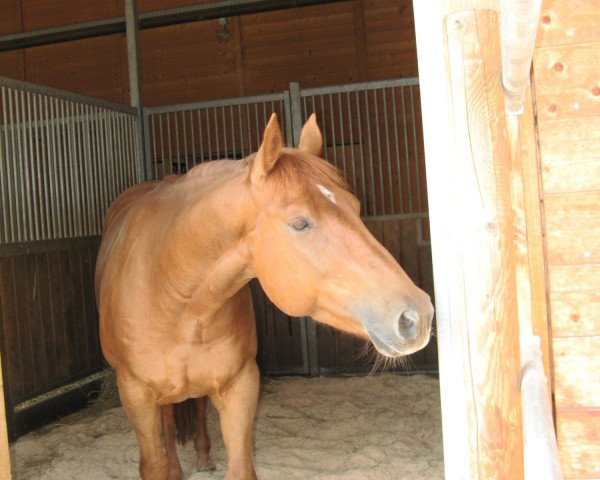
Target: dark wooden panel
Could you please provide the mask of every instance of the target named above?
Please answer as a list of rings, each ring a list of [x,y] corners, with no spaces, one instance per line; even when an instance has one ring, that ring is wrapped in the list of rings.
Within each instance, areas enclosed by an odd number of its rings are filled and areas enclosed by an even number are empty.
[[[0,16],[0,36],[18,33],[21,31],[21,4],[20,0],[3,0],[1,8],[2,13]]]
[[[98,331],[98,316],[95,305],[94,292],[94,266],[99,240],[97,236],[88,242],[65,242],[66,250],[60,250],[55,242],[46,242],[50,251],[45,252],[38,244],[30,253],[12,256],[0,256],[0,343],[5,377],[5,393],[9,407],[7,411],[12,438],[28,429],[28,425],[39,425],[43,418],[43,410],[38,409],[29,415],[26,409],[15,415],[13,409],[18,404],[102,369],[104,362],[99,348]],[[53,417],[58,404],[47,411],[48,418]]]

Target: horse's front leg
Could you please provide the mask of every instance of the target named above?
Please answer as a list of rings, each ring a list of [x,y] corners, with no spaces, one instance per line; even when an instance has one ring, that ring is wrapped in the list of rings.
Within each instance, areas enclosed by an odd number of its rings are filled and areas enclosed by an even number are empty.
[[[196,430],[195,447],[197,454],[197,461],[196,466],[198,471],[213,470],[216,468],[209,454],[211,445],[207,430],[206,419],[207,397],[203,396],[195,399],[196,409],[197,409]]]
[[[124,409],[134,428],[140,450],[140,458],[139,469],[142,480],[166,480],[168,473],[168,462],[161,443],[161,417],[160,410],[149,388],[133,378],[125,372],[117,372],[117,381],[120,398]]]
[[[251,359],[226,387],[224,391],[216,392],[211,398],[219,413],[223,438],[227,452],[228,462],[226,480],[256,480],[256,476],[252,462],[252,431],[258,398],[259,388],[259,371],[255,360]]]

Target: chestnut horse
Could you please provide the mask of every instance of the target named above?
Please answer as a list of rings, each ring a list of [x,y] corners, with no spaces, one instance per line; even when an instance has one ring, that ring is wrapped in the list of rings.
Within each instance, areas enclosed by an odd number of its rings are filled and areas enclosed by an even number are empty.
[[[308,316],[354,335],[370,339],[380,353],[389,358],[409,354],[425,346],[429,339],[433,309],[428,295],[415,286],[391,255],[373,238],[359,217],[359,201],[349,192],[337,169],[318,157],[322,148],[322,137],[313,114],[303,128],[298,149],[285,148],[276,116],[271,116],[258,152],[240,161],[225,160],[199,165],[184,175],[136,185],[120,195],[107,212],[96,272],[96,286],[102,351],[115,372],[122,405],[134,427],[140,450],[140,475],[145,480],[181,479],[183,474],[175,452],[173,404],[194,397],[198,410],[196,446],[199,469],[212,468],[204,416],[207,396],[217,408],[228,459],[226,479],[256,479],[252,458],[252,428],[258,399],[259,373],[256,362],[257,342],[254,315],[248,281],[257,277],[270,300],[290,316]]]

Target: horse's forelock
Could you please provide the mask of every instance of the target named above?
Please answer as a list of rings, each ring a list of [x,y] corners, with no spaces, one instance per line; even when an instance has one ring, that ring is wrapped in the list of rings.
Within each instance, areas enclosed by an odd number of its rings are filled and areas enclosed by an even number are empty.
[[[295,186],[304,187],[308,185],[314,186],[318,184],[328,188],[341,188],[349,191],[349,187],[342,174],[335,166],[322,159],[306,153],[296,150],[287,150],[286,148],[270,173],[267,182],[271,182],[275,185],[287,189],[292,188]]]

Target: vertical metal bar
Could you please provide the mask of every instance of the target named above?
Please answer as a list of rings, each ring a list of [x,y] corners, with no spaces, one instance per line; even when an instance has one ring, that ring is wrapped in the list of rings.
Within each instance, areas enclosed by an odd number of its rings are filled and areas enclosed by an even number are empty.
[[[10,149],[8,138],[5,145],[7,165],[7,179],[9,206],[11,221],[11,229],[10,241],[15,242],[20,239],[20,216],[18,212],[17,199],[18,193],[16,155],[14,127],[13,110],[12,89],[8,89],[8,116],[6,110],[7,101],[6,101],[4,87],[3,89],[3,112],[5,132],[10,131]],[[10,130],[5,130],[7,125]]]
[[[10,168],[7,130],[8,126],[6,107],[6,89],[3,85],[1,88],[2,106],[2,115],[3,120],[0,129],[0,193],[2,197],[2,204],[3,230],[2,243],[12,241],[11,234],[11,228],[12,216],[11,212],[12,198],[12,189],[10,183]]]
[[[104,154],[104,148],[105,144],[103,132],[103,111],[96,106],[92,106],[92,110],[94,149],[94,183],[96,187],[97,195],[96,211],[99,222],[97,225],[99,229],[101,229],[105,212],[106,212],[105,203],[107,196],[105,185],[106,177],[106,168],[107,160]]]
[[[48,126],[49,150],[49,156],[51,159],[49,164],[51,187],[52,208],[53,230],[53,238],[60,238],[63,234],[60,200],[59,171],[58,172],[57,155],[58,149],[57,144],[58,142],[56,129],[55,110],[57,110],[57,100],[51,97],[45,97],[49,102],[50,118]]]
[[[116,173],[115,177],[116,188],[115,197],[119,195],[125,188],[126,181],[125,170],[124,147],[124,137],[123,114],[113,112],[113,128],[115,143],[115,165]]]
[[[176,161],[177,167],[177,171],[173,173],[178,173],[178,174],[182,173],[180,153],[180,140],[179,131],[178,112],[174,112],[173,115],[174,120],[175,136]]]
[[[152,161],[154,166],[154,180],[157,180],[159,178],[158,169],[158,157],[157,138],[158,138],[162,141],[162,137],[157,137],[156,133],[156,125],[155,121],[156,115],[151,115],[151,123],[153,151]]]
[[[383,112],[384,126],[384,138],[386,150],[386,156],[389,184],[389,188],[390,208],[389,213],[393,214],[395,210],[394,192],[393,185],[392,159],[390,153],[390,140],[388,120],[387,97],[385,88],[382,88],[383,103],[383,107],[384,113]]]
[[[241,158],[244,158],[245,156],[244,140],[243,129],[242,114],[240,105],[237,105],[238,120],[238,124],[240,140],[240,154]]]
[[[341,148],[342,158],[342,167],[345,179],[347,179],[348,175],[346,161],[346,148],[344,130],[344,119],[342,105],[341,93],[337,92],[337,99],[338,107],[339,121],[341,138],[341,142],[342,150]]]
[[[41,202],[43,203],[44,219],[43,223],[44,227],[43,239],[48,239],[52,238],[52,232],[51,225],[52,221],[51,210],[51,206],[48,165],[49,161],[47,140],[48,124],[47,97],[38,95],[37,100],[39,112],[37,119],[39,126],[38,134],[40,143],[38,156],[41,167],[41,172],[43,195]]]
[[[171,129],[170,120],[171,114],[167,112],[166,117],[167,138],[168,154],[169,169],[168,173],[170,174],[174,173],[173,168],[173,156],[172,152]]]
[[[103,199],[103,213],[105,214],[113,197],[111,181],[114,175],[112,165],[112,150],[110,116],[110,112],[104,109],[100,109],[102,126],[100,144],[101,149],[100,164],[103,170],[101,177],[104,192]]]
[[[257,144],[257,151],[260,147],[261,143],[261,138],[259,128],[258,108],[257,104],[253,104],[255,117],[255,125]]]
[[[40,178],[39,171],[39,161],[34,149],[34,131],[37,127],[33,119],[32,112],[32,96],[31,92],[26,92],[26,112],[27,118],[26,123],[27,127],[27,131],[24,130],[28,140],[27,151],[27,161],[25,165],[29,173],[29,182],[28,187],[30,190],[29,195],[34,212],[31,212],[33,228],[30,232],[30,238],[33,240],[41,240],[41,227],[39,201],[39,182]]]
[[[236,159],[238,158],[235,133],[234,122],[233,105],[230,105],[229,107],[230,129],[231,127],[232,149],[232,157],[230,158]]]
[[[229,158],[229,154],[227,136],[226,116],[225,115],[225,106],[222,106],[221,109],[222,129],[223,133],[224,145],[224,149],[223,158]]]
[[[186,174],[189,170],[188,147],[187,144],[187,123],[185,118],[186,110],[185,110],[181,112],[182,119],[183,141],[184,152],[185,168]]]
[[[384,215],[386,214],[385,203],[385,190],[383,174],[383,165],[381,151],[380,124],[379,109],[378,104],[377,89],[373,89],[373,96],[375,112],[376,131],[377,145],[377,154],[380,185],[380,193],[382,212],[380,212]]]
[[[32,106],[30,113],[30,121],[33,126],[33,136],[30,130],[30,135],[34,140],[34,149],[32,149],[32,155],[34,159],[35,166],[36,184],[35,192],[37,201],[36,204],[39,209],[36,218],[36,228],[36,239],[47,239],[47,233],[45,217],[44,199],[45,187],[43,171],[43,162],[41,158],[40,139],[40,134],[42,127],[42,123],[39,118],[38,111],[38,107],[40,96],[34,93],[31,100]]]
[[[209,156],[208,160],[212,160],[213,159],[212,152],[213,154],[212,146],[211,129],[210,125],[209,108],[205,109],[206,116],[207,134],[208,152],[208,156]]]
[[[361,117],[360,102],[360,97],[358,91],[355,91],[355,96],[357,108],[358,129],[360,152],[361,176],[362,181],[363,193],[362,206],[363,204],[363,215],[369,215],[370,213],[368,206],[368,198],[366,184],[365,162],[363,146],[362,123]]]
[[[166,174],[166,166],[165,151],[165,147],[163,127],[163,114],[158,115],[159,122],[159,126],[160,148],[161,153],[162,173],[162,178],[165,178]]]
[[[198,122],[198,130],[200,137],[199,136],[200,142],[200,150],[201,148],[200,162],[201,164],[204,160],[204,142],[203,138],[202,121],[201,113],[200,109],[197,110]]]
[[[70,174],[72,189],[71,207],[73,214],[73,234],[76,236],[82,236],[81,214],[82,210],[79,183],[80,172],[79,171],[79,161],[77,149],[78,141],[75,128],[74,103],[69,101],[68,103],[69,141],[70,159],[71,163]]]
[[[300,103],[301,96],[300,91],[300,84],[297,82],[291,82],[289,85],[290,109],[291,116],[292,138],[292,146],[297,147],[299,143],[302,126],[302,111]]]
[[[15,184],[16,182],[16,188],[19,192],[20,202],[20,208],[18,212],[18,219],[20,217],[22,229],[19,233],[19,238],[21,241],[25,241],[29,239],[27,228],[27,217],[26,213],[27,207],[27,202],[25,184],[25,174],[23,166],[22,136],[21,131],[20,105],[18,92],[14,90],[15,100],[15,121],[17,142],[16,173]]]
[[[213,114],[214,128],[215,137],[216,149],[217,153],[216,155],[216,159],[221,159],[220,143],[219,130],[217,114],[217,110],[214,106],[212,110]],[[213,159],[212,155],[210,159]]]
[[[289,146],[294,146],[293,139],[292,114],[291,109],[291,99],[289,90],[286,90],[283,94],[282,106],[285,119],[286,131],[285,133],[286,143]]]
[[[77,216],[80,228],[79,235],[82,236],[86,235],[88,230],[88,213],[85,183],[85,179],[86,175],[85,168],[83,150],[84,144],[82,124],[83,120],[81,113],[81,103],[73,103],[74,114],[73,123],[75,144],[77,148],[76,157],[77,181],[77,195],[80,206]]]
[[[418,148],[418,144],[415,113],[414,103],[413,86],[410,86],[411,112],[413,131],[414,157],[416,178],[416,183],[418,200],[418,211],[422,213],[422,204],[420,174]]]
[[[324,151],[324,159],[328,160],[329,155],[328,154],[328,140],[327,129],[325,128],[326,122],[326,111],[324,107],[324,102],[323,98],[323,94],[319,95],[320,99],[321,109],[321,113],[323,117],[323,127],[322,131],[323,135]]]
[[[404,134],[406,170],[407,176],[408,197],[408,201],[409,205],[407,213],[413,213],[412,202],[412,195],[411,182],[410,167],[407,126],[406,114],[404,88],[402,88],[402,110],[403,126]]]
[[[192,167],[196,165],[196,145],[195,130],[193,116],[193,111],[189,109],[188,114],[189,112],[190,130],[191,138],[192,144],[191,142],[192,158]]]
[[[333,96],[330,92],[329,97],[329,112],[331,129],[332,139],[332,145],[333,161],[335,166],[338,167],[337,156],[337,149],[335,121],[333,102],[332,98]]]
[[[65,214],[65,235],[72,238],[74,229],[73,227],[72,206],[72,197],[70,181],[71,181],[70,168],[71,164],[70,145],[70,139],[69,126],[67,122],[67,115],[66,100],[60,100],[60,126],[62,145],[61,155],[59,158],[59,164],[61,167],[61,172],[62,188],[64,189],[63,200],[63,207]]]
[[[250,109],[248,104],[246,104],[246,118],[247,130],[249,146],[249,154],[253,152],[252,132],[251,127],[250,118],[251,114],[250,113]]]
[[[374,167],[372,145],[371,137],[370,114],[368,96],[368,91],[364,91],[365,105],[366,114],[367,132],[367,142],[369,154],[371,187],[372,198],[373,202],[372,207],[372,215],[376,215],[379,213],[377,211],[375,179],[374,174]]]
[[[357,182],[356,175],[356,168],[354,150],[354,137],[353,130],[354,126],[352,120],[353,116],[350,99],[350,92],[346,92],[347,105],[348,111],[349,128],[350,140],[350,152],[352,164],[352,177],[353,191],[356,195]]]
[[[94,181],[96,177],[94,170],[94,165],[92,153],[90,110],[90,106],[87,104],[82,106],[82,126],[84,134],[84,157],[86,192],[87,203],[88,235],[92,235],[100,233],[97,228],[98,224],[97,212],[96,208],[98,203],[97,194]]]
[[[397,104],[395,90],[396,92],[395,86],[392,90],[393,116],[394,134],[395,149],[397,170],[398,178],[398,193],[400,210],[399,211],[400,214],[404,213],[403,202],[402,176],[401,167],[400,153],[399,148],[398,125],[397,120]]]
[[[125,0],[126,39],[127,43],[128,66],[129,78],[130,100],[131,105],[138,108],[142,106],[141,97],[141,88],[139,62],[138,41],[138,21],[136,0]]]
[[[266,106],[265,102],[262,102],[263,118],[263,125],[266,127],[268,121],[267,119],[267,115]]]

